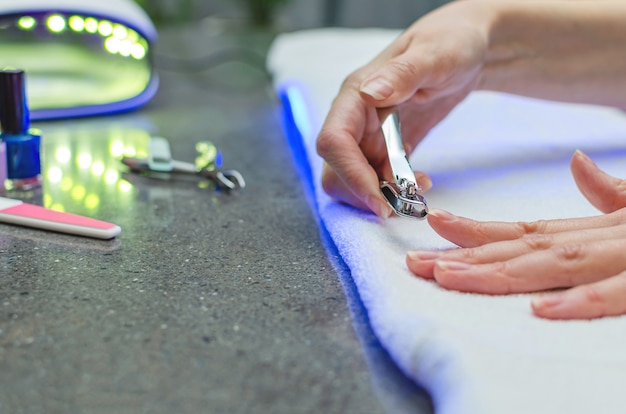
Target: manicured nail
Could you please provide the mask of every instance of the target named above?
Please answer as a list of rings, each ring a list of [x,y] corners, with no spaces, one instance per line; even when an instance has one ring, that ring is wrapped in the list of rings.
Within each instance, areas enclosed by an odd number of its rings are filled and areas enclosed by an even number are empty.
[[[440,260],[436,262],[436,265],[443,270],[460,271],[470,270],[472,266],[470,264],[462,262]]]
[[[547,294],[534,297],[531,302],[533,308],[538,310],[540,309],[544,309],[556,306],[563,303],[563,299],[562,295],[556,294]]]
[[[407,255],[410,260],[417,261],[424,261],[435,260],[441,256],[441,252],[437,251],[425,250],[415,250],[407,252]]]
[[[582,150],[578,149],[575,150],[575,155],[585,158],[589,158],[588,157]]]
[[[586,154],[580,150],[577,149],[575,152],[575,156],[576,156],[582,160],[584,162],[592,166],[596,166],[595,162]]]
[[[360,88],[361,92],[370,96],[376,100],[383,100],[389,98],[393,94],[394,90],[393,86],[386,80],[381,78],[374,78],[363,83]]]
[[[447,211],[434,208],[430,208],[429,211],[429,215],[434,216],[443,221],[454,221],[458,218],[457,217]]]

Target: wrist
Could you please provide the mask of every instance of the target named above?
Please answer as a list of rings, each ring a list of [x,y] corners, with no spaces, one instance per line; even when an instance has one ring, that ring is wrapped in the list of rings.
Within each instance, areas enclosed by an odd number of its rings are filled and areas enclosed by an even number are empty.
[[[547,2],[501,1],[494,0],[486,4],[491,16],[487,26],[487,49],[485,61],[481,71],[479,89],[511,93],[544,99],[616,106],[624,106],[626,93],[626,62],[623,58],[624,42],[626,38],[626,3],[613,1],[551,1]]]
[[[519,25],[515,21],[514,2],[495,1],[483,2],[483,8],[485,9],[484,26],[487,47],[486,48],[485,60],[481,71],[478,89],[500,91],[505,91],[507,85],[520,67],[533,56],[534,52],[531,46],[524,41],[524,37],[517,33]]]

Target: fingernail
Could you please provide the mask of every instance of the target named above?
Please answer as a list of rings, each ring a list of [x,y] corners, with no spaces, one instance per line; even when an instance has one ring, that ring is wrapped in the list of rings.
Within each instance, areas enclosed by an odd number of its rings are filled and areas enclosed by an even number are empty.
[[[433,184],[431,179],[427,176],[421,178],[419,183],[424,191],[426,191],[433,187],[432,186]]]
[[[424,261],[435,260],[441,256],[441,252],[437,251],[423,250],[415,250],[407,252],[407,255],[410,260],[417,261]]]
[[[436,262],[436,264],[439,268],[443,270],[462,271],[469,270],[471,269],[471,265],[463,262],[449,261],[440,260]]]
[[[577,149],[575,152],[575,155],[582,159],[584,161],[588,163],[593,163],[592,159],[583,152],[581,150]]]
[[[457,217],[447,211],[434,208],[430,208],[429,211],[429,215],[434,216],[443,221],[454,221],[458,218]]]
[[[360,88],[361,92],[370,96],[376,100],[383,100],[389,98],[393,94],[394,90],[393,86],[386,80],[381,78],[374,78],[363,83]]]
[[[537,296],[532,299],[531,304],[534,309],[544,309],[556,306],[562,303],[563,299],[562,295],[554,294],[546,294],[544,295]]]

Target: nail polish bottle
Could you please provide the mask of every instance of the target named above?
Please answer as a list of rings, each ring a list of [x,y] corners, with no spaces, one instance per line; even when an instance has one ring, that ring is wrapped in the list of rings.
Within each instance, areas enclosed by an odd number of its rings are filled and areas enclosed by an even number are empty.
[[[29,108],[27,104],[24,71],[8,69],[0,71],[0,140],[5,144],[6,152],[7,178],[4,182],[4,189],[9,190],[29,190],[41,186],[41,161],[40,154],[41,134],[38,130],[30,128]]]

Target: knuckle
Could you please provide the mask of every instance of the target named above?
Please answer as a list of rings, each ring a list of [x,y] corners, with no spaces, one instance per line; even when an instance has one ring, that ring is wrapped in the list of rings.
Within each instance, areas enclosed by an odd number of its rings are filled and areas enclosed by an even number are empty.
[[[465,249],[461,249],[459,252],[460,256],[463,261],[474,262],[476,262],[480,254],[480,248],[467,248]]]
[[[406,59],[395,59],[390,62],[389,65],[390,70],[394,72],[398,75],[403,79],[408,79],[412,80],[418,78],[418,71],[416,66],[410,61]]]
[[[489,229],[480,222],[475,221],[471,221],[469,224],[472,232],[474,235],[475,240],[477,244],[482,245],[491,241],[492,241],[492,236]]]
[[[583,287],[584,291],[583,290],[585,300],[590,303],[598,304],[602,304],[606,303],[607,299],[605,295],[593,285]]]
[[[554,240],[552,236],[544,234],[536,233],[529,234],[524,234],[521,239],[526,245],[529,249],[535,251],[548,249],[553,246]]]
[[[510,266],[508,261],[501,261],[496,263],[495,262],[494,272],[497,274],[504,275],[508,275],[510,270]]]
[[[322,129],[317,137],[316,146],[317,153],[323,158],[326,158],[328,155],[333,153],[334,142],[334,138],[332,134],[326,129]]]
[[[502,261],[495,264],[494,273],[495,275],[499,276],[500,281],[499,284],[499,294],[510,294],[516,292],[514,285],[515,277],[512,276],[512,267],[509,261]]]
[[[538,220],[531,222],[518,222],[517,225],[521,231],[522,235],[527,234],[545,233],[547,228],[547,220]]]
[[[368,75],[372,70],[369,66],[359,68],[358,70],[352,72],[345,77],[342,81],[339,89],[341,94],[350,93],[358,93],[361,85],[365,79],[367,79]]]
[[[467,260],[471,261],[476,257],[476,253],[475,249],[470,248],[468,249],[463,249],[460,253],[461,258]]]
[[[442,258],[445,260],[459,261],[458,260],[465,262],[474,263],[476,258],[478,257],[478,248],[459,248],[461,249],[456,249],[446,252],[442,253]]]
[[[356,71],[349,74],[343,81],[341,85],[341,89],[356,87],[360,85],[364,78],[363,73],[364,71],[365,70],[361,69]]]
[[[581,244],[569,244],[558,246],[553,248],[554,253],[559,260],[567,262],[580,261],[585,255],[585,247]]]

